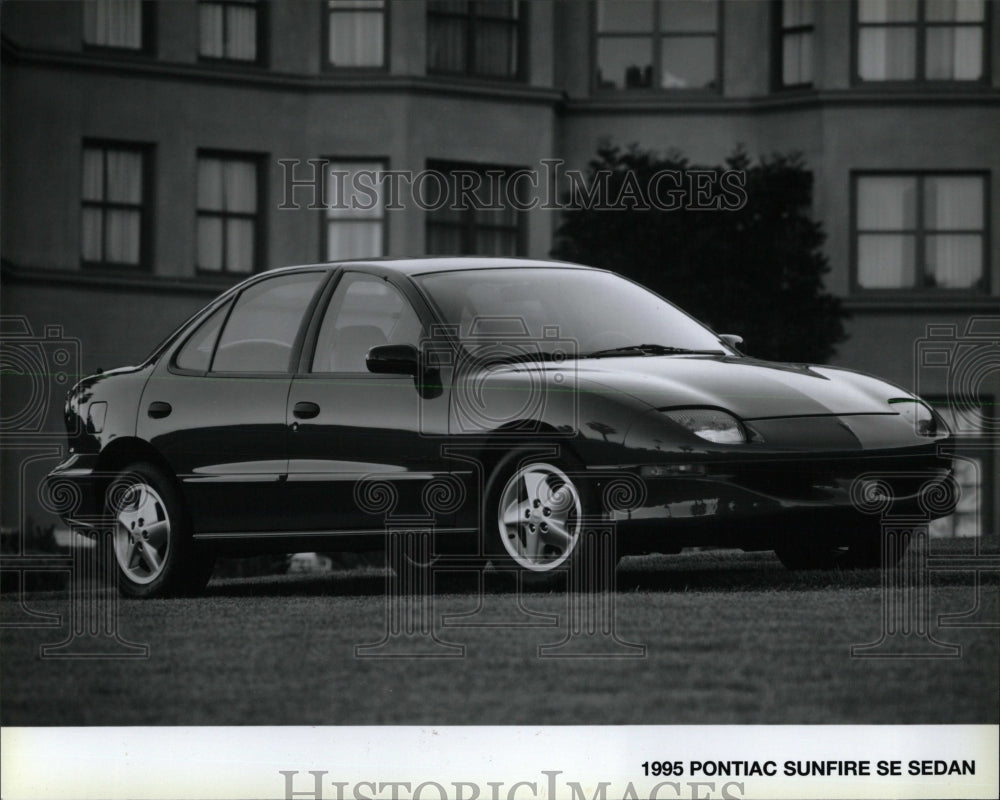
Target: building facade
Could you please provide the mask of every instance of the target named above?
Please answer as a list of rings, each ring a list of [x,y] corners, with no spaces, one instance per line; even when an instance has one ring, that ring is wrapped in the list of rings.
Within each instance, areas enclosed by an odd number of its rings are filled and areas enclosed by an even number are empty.
[[[686,154],[694,163],[718,164],[741,143],[751,155],[800,151],[815,178],[814,213],[827,231],[828,286],[853,313],[835,363],[871,372],[933,397],[946,397],[956,379],[956,354],[973,352],[976,403],[1000,395],[1000,354],[984,329],[1000,311],[1000,203],[995,202],[1000,154],[1000,6],[977,0],[608,0],[456,1],[416,0],[217,0],[6,1],[2,8],[3,314],[18,318],[15,336],[45,338],[46,330],[78,342],[81,371],[137,361],[189,314],[247,273],[275,266],[357,256],[462,253],[548,255],[559,219],[557,210],[460,212],[393,203],[383,192],[365,209],[328,208],[330,197],[316,198],[314,168],[341,173],[467,169],[509,180],[518,169],[539,170],[549,158],[583,170],[602,141]],[[993,451],[988,445],[975,454],[977,505],[990,524],[999,499]],[[963,422],[982,441],[991,424],[971,413]],[[6,381],[7,408],[18,406],[13,381]],[[932,364],[917,359],[929,348],[944,355]]]

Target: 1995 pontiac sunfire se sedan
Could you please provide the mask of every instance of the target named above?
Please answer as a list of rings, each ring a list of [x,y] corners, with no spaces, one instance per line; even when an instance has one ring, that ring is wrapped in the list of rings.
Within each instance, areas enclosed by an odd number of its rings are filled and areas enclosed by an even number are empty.
[[[66,407],[71,453],[46,479],[50,496],[75,501],[61,513],[79,531],[111,536],[121,592],[132,597],[197,591],[206,584],[216,554],[379,549],[393,525],[434,530],[431,558],[463,557],[533,581],[565,574],[587,558],[588,525],[611,526],[617,556],[708,544],[775,550],[789,568],[879,566],[881,513],[915,512],[932,519],[952,512],[950,433],[936,411],[900,387],[847,369],[760,361],[738,351],[739,337],[718,335],[652,292],[613,273],[572,264],[514,259],[438,258],[358,261],[284,268],[253,276],[216,299],[173,333],[144,363],[88,377],[71,390]]]

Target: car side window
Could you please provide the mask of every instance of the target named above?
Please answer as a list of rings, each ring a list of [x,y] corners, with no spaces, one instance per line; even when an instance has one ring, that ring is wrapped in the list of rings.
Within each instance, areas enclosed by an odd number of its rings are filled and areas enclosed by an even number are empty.
[[[239,296],[220,336],[211,368],[213,373],[264,372],[289,372],[294,342],[309,304],[326,274],[322,271],[281,275],[261,282],[248,288]]]
[[[207,319],[203,321],[189,337],[174,358],[174,366],[181,369],[200,372],[204,372],[208,370],[219,332],[231,303],[227,302],[213,312]]]
[[[311,367],[311,372],[367,372],[366,355],[372,347],[388,344],[411,344],[418,347],[422,333],[422,326],[419,318],[409,302],[393,285],[379,278],[361,273],[346,273],[338,285],[327,307],[320,329]]]

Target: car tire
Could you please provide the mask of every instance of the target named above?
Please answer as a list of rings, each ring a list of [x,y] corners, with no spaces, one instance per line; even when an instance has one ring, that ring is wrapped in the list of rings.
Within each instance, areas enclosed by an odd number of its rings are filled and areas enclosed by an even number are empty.
[[[108,490],[106,508],[110,523],[118,589],[122,597],[147,598],[195,594],[203,590],[211,575],[214,564],[214,554],[196,548],[192,538],[190,519],[175,480],[150,463],[136,462],[122,469]]]
[[[586,538],[582,529],[582,520],[598,509],[585,482],[580,481],[581,466],[573,460],[543,455],[530,449],[517,449],[507,454],[494,468],[485,487],[484,517],[481,524],[484,551],[489,557],[493,568],[506,576],[518,579],[521,586],[554,587],[564,580],[567,573],[585,562]]]

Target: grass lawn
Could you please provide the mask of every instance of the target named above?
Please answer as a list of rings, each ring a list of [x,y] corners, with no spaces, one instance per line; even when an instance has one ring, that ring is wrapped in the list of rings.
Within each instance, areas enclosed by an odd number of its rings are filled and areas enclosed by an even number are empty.
[[[643,658],[540,658],[537,647],[565,638],[569,597],[563,593],[526,592],[518,609],[517,595],[488,581],[482,597],[472,576],[457,575],[440,585],[434,600],[434,628],[439,640],[464,646],[464,656],[452,659],[358,659],[354,646],[381,640],[387,624],[384,574],[368,569],[325,575],[213,581],[202,598],[119,602],[120,631],[125,639],[150,645],[150,657],[142,660],[40,660],[38,647],[62,640],[67,629],[4,629],[0,635],[0,721],[5,725],[375,724],[991,723],[1000,722],[1000,630],[937,626],[937,614],[961,612],[975,606],[976,590],[969,572],[930,574],[931,633],[940,641],[962,646],[958,658],[852,659],[850,647],[878,640],[881,631],[882,581],[878,571],[790,573],[770,554],[709,551],[626,560],[619,571],[615,613],[619,640],[645,645]],[[478,627],[442,625],[442,615],[465,615],[479,621],[559,622],[541,627]],[[983,575],[981,620],[999,620],[997,573]],[[65,592],[31,592],[28,602],[33,610],[66,612]],[[8,594],[0,602],[3,620],[17,620],[16,597]]]

